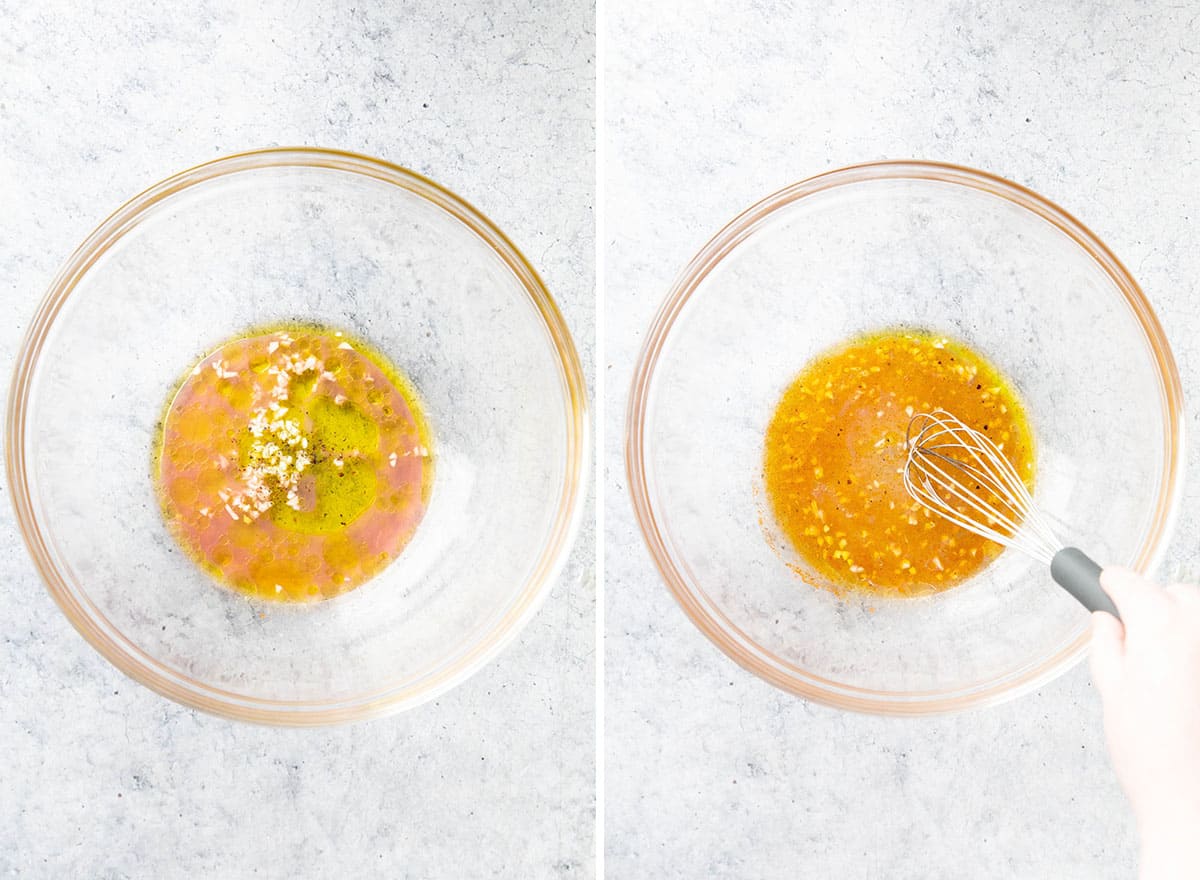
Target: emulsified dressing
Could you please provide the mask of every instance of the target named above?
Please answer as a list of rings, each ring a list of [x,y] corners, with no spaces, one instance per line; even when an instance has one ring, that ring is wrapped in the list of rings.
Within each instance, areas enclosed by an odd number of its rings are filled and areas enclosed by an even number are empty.
[[[164,419],[155,458],[159,495],[169,528],[189,554],[222,581],[260,598],[298,602],[329,598],[356,587],[388,565],[407,545],[425,512],[434,478],[430,436],[412,387],[379,356],[342,332],[296,328],[231,340],[200,361],[173,397]]]
[[[817,358],[788,386],[765,433],[764,482],[775,521],[802,558],[836,587],[889,595],[914,595],[948,589],[986,566],[1004,549],[930,513],[909,496],[903,484],[906,430],[913,414],[943,408],[994,439],[1032,490],[1034,475],[1034,441],[1023,404],[997,369],[963,344],[939,335],[900,329],[860,337]]]

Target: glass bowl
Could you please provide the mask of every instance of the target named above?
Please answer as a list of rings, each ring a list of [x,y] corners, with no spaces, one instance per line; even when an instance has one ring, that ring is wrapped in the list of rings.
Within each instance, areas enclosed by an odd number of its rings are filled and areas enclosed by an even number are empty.
[[[1126,269],[1090,231],[1061,209],[1016,184],[967,168],[916,161],[875,163],[837,170],[788,187],[753,206],[718,233],[687,266],[656,317],[636,370],[627,419],[627,469],[636,514],[657,567],[691,620],[731,658],[779,688],[845,709],[896,714],[936,713],[994,702],[1030,690],[1068,669],[1086,650],[1090,620],[1084,609],[1052,583],[1046,568],[1010,550],[962,586],[913,600],[835,594],[806,585],[803,559],[770,547],[777,537],[762,486],[763,434],[783,390],[813,356],[859,333],[897,326],[925,328],[960,338],[990,359],[1011,379],[1028,406],[1038,446],[1036,500],[1071,541],[1106,563],[1148,569],[1165,547],[1179,494],[1183,450],[1180,384],[1172,354],[1149,304]]]
[[[49,591],[81,634],[121,671],[165,696],[205,711],[243,720],[294,725],[330,723],[386,714],[428,700],[469,676],[507,643],[536,610],[566,555],[579,519],[588,442],[584,378],[569,332],[538,275],[499,230],[463,200],[419,175],[376,159],[320,149],[274,149],[225,157],[178,174],[137,196],[101,224],[62,268],[37,312],[18,357],[7,421],[7,469],[19,526]],[[308,605],[265,603],[217,585],[182,551],[164,526],[150,466],[156,427],[175,384],[209,351],[247,330],[285,322],[315,323],[351,332],[383,352],[417,387],[434,436],[435,480],[427,513],[403,555],[368,583],[338,598]]]

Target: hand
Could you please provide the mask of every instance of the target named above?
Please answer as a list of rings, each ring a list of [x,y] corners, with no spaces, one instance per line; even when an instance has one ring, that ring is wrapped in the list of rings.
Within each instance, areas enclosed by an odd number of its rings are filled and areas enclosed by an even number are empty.
[[[1200,586],[1176,584],[1162,589],[1129,570],[1110,568],[1103,571],[1100,582],[1120,612],[1122,622],[1104,612],[1093,613],[1091,660],[1093,678],[1103,701],[1105,729],[1113,765],[1132,806],[1142,840],[1142,878],[1195,877],[1200,869]]]

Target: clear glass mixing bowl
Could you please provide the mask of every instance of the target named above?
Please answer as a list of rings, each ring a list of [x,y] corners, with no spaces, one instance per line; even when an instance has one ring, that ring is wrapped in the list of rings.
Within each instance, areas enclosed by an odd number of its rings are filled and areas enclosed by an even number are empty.
[[[588,436],[584,378],[568,330],[540,279],[515,247],[490,222],[458,197],[410,171],[366,157],[318,149],[279,149],[232,156],[191,169],[145,191],[113,214],[84,242],[56,277],[29,330],[15,368],[7,425],[7,469],[18,521],[37,567],[70,621],[105,657],[134,679],[189,706],[240,719],[294,725],[327,723],[377,715],[418,704],[461,681],[495,654],[537,609],[569,547],[581,509]],[[248,329],[286,321],[314,322],[348,330],[374,345],[411,379],[422,397],[435,439],[436,475],[430,506],[411,544],[394,563],[366,585],[331,601],[305,606],[267,605],[216,585],[183,553],[164,526],[152,483],[151,454],[156,426],[176,382],[208,351]]]
[[[1038,443],[1037,501],[1071,541],[1105,563],[1147,569],[1165,547],[1179,491],[1182,466],[1181,390],[1172,354],[1150,306],[1129,273],[1099,240],[1066,212],[1020,186],[975,170],[926,162],[883,162],[841,169],[793,185],[750,208],[721,231],[687,266],[653,323],[636,372],[627,420],[627,466],[634,506],[654,561],[685,611],[702,631],[738,663],[781,688],[833,706],[899,715],[947,711],[1004,699],[1037,686],[1070,667],[1086,651],[1088,613],[1052,583],[1046,568],[1009,550],[983,572],[952,591],[917,599],[839,596],[810,587],[784,563],[804,563],[773,552],[765,535],[773,529],[761,477],[764,429],[786,385],[814,355],[854,335],[883,327],[916,326],[956,336],[980,351],[1013,380],[1028,406]]]

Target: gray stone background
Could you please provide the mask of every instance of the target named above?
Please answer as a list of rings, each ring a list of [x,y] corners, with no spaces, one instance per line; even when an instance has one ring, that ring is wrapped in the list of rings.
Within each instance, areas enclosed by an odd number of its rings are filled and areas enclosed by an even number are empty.
[[[1084,665],[1035,694],[999,707],[936,719],[900,720],[847,714],[787,697],[740,669],[699,633],[675,604],[650,563],[630,511],[622,455],[625,395],[644,333],[675,275],[708,238],[743,208],[792,181],[858,161],[911,157],[952,161],[992,171],[1033,188],[1078,216],[1110,246],[1139,280],[1163,321],[1188,392],[1200,377],[1200,308],[1193,296],[1200,271],[1200,53],[1200,6],[1149,2],[995,3],[916,0],[864,5],[804,1],[752,3],[610,0],[602,26],[605,79],[605,301],[606,545],[606,839],[608,875],[620,878],[1122,878],[1134,876],[1136,835],[1104,749],[1097,696]],[[1162,574],[1196,577],[1195,543],[1200,531],[1200,480],[1196,425],[1188,418],[1190,471],[1178,527]]]
[[[6,497],[0,511],[0,875],[43,878],[304,877],[589,877],[594,875],[594,531],[587,515],[573,555],[540,613],[512,646],[465,684],[435,702],[394,718],[341,728],[293,731],[238,725],[178,707],[125,679],[83,642],[52,603],[26,557]],[[268,145],[319,145],[364,152],[413,168],[464,196],[503,228],[543,275],[573,330],[589,377],[594,369],[594,10],[588,1],[553,3],[330,2],[162,4],[23,3],[0,0],[0,352],[4,391],[21,336],[56,268],[95,225],[127,198],[167,175],[220,155]]]

